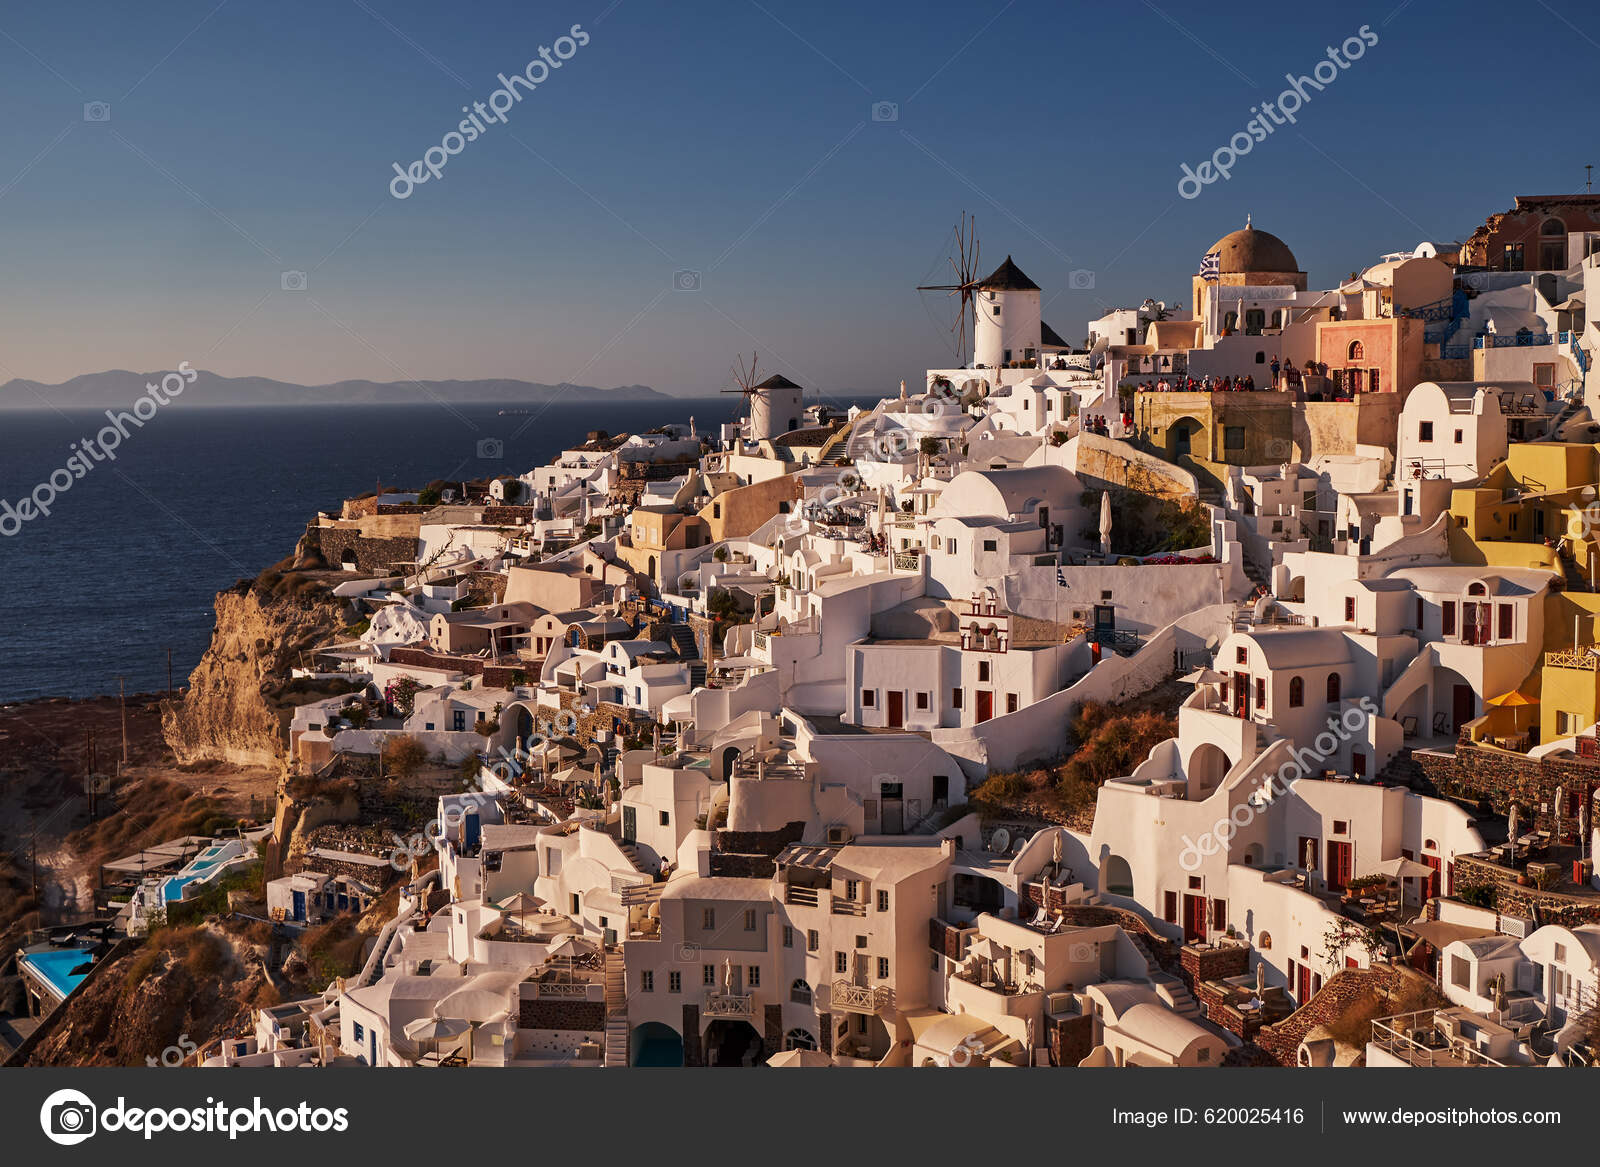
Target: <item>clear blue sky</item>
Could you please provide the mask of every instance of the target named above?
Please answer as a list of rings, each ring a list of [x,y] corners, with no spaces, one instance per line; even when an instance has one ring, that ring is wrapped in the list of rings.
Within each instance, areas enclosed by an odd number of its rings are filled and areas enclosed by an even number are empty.
[[[1579,190],[1593,153],[1592,75],[1600,46],[1600,14],[1576,0],[1507,7],[1423,0],[1350,5],[927,3],[441,3],[419,0],[160,0],[29,5],[0,14],[0,260],[6,276],[0,374],[54,381],[107,368],[166,369],[178,364],[299,381],[507,376],[705,393],[722,387],[736,352],[760,349],[763,364],[825,391],[884,391],[947,354],[947,310],[912,290],[941,271],[949,231],[962,209],[977,213],[985,269],[1010,254],[1046,290],[1046,319],[1073,340],[1103,308],[1154,297],[1184,301],[1202,251],[1249,213],[1291,245],[1314,284],[1334,281],[1385,251],[1463,234],[1519,194]],[[1178,198],[1179,164],[1208,158],[1268,100],[1366,23],[1380,42],[1196,200]],[[416,161],[480,101],[576,23],[591,37],[571,60],[403,202],[390,197],[391,163]],[[1540,50],[1500,60],[1497,31]],[[699,292],[672,290],[677,270],[703,272]],[[898,121],[872,121],[874,101],[899,103]],[[305,291],[283,290],[283,271],[309,272]],[[110,120],[85,120],[83,104],[104,101]],[[1068,288],[1076,269],[1095,272],[1093,289]]]

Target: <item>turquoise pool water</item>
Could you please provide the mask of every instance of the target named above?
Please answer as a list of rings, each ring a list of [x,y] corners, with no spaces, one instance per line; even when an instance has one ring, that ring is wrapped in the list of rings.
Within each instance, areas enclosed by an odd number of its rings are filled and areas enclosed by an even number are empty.
[[[87,968],[83,972],[73,973],[74,969],[88,961],[92,955],[88,949],[55,949],[24,954],[20,957],[37,975],[51,986],[63,998],[79,986],[87,975]]]
[[[163,888],[163,897],[166,902],[182,901],[184,888],[189,884],[201,878],[204,872],[181,877],[172,877],[165,881]]]

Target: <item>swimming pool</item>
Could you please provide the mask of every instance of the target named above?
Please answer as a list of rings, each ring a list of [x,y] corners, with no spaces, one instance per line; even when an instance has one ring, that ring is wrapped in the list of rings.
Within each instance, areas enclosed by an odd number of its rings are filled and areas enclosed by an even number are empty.
[[[90,960],[92,952],[82,949],[49,949],[20,955],[19,960],[28,965],[37,976],[46,983],[60,996],[64,998],[80,985],[87,975],[88,969],[74,973],[74,969]]]
[[[177,902],[182,900],[186,886],[202,878],[205,873],[196,873],[191,875],[170,877],[163,883],[163,898],[165,902]]]

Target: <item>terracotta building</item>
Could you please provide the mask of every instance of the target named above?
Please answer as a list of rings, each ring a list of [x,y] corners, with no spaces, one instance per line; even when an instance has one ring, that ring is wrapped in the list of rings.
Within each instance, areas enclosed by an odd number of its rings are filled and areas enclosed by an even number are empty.
[[[1600,232],[1600,194],[1572,194],[1548,196],[1517,196],[1512,210],[1491,215],[1462,246],[1462,264],[1498,271],[1564,271],[1577,261],[1570,253],[1568,235],[1580,232]]]

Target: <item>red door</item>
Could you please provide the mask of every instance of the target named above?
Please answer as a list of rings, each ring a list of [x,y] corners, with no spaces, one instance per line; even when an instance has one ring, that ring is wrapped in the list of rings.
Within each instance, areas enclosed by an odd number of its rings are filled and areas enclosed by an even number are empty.
[[[1185,941],[1204,939],[1206,922],[1206,901],[1204,895],[1186,894],[1184,898],[1184,915],[1183,924]]]
[[[1432,898],[1438,896],[1440,885],[1440,873],[1442,869],[1442,860],[1441,856],[1424,854],[1421,861],[1432,869],[1433,873],[1427,880],[1424,898]]]
[[[1242,672],[1235,672],[1233,682],[1233,711],[1235,715],[1242,718],[1249,716],[1249,674]]]
[[[976,722],[985,722],[993,717],[993,691],[976,690]]]
[[[1311,969],[1302,963],[1298,968],[1297,1003],[1303,1006],[1313,995]]]
[[[1348,883],[1352,875],[1352,846],[1351,842],[1329,841],[1327,845],[1327,882],[1330,890],[1342,890]]]
[[[888,727],[899,728],[904,725],[904,691],[888,691]]]
[[[1475,701],[1473,691],[1470,686],[1458,684],[1454,686],[1453,695],[1453,718],[1452,732],[1459,732],[1462,727],[1474,718]]]

